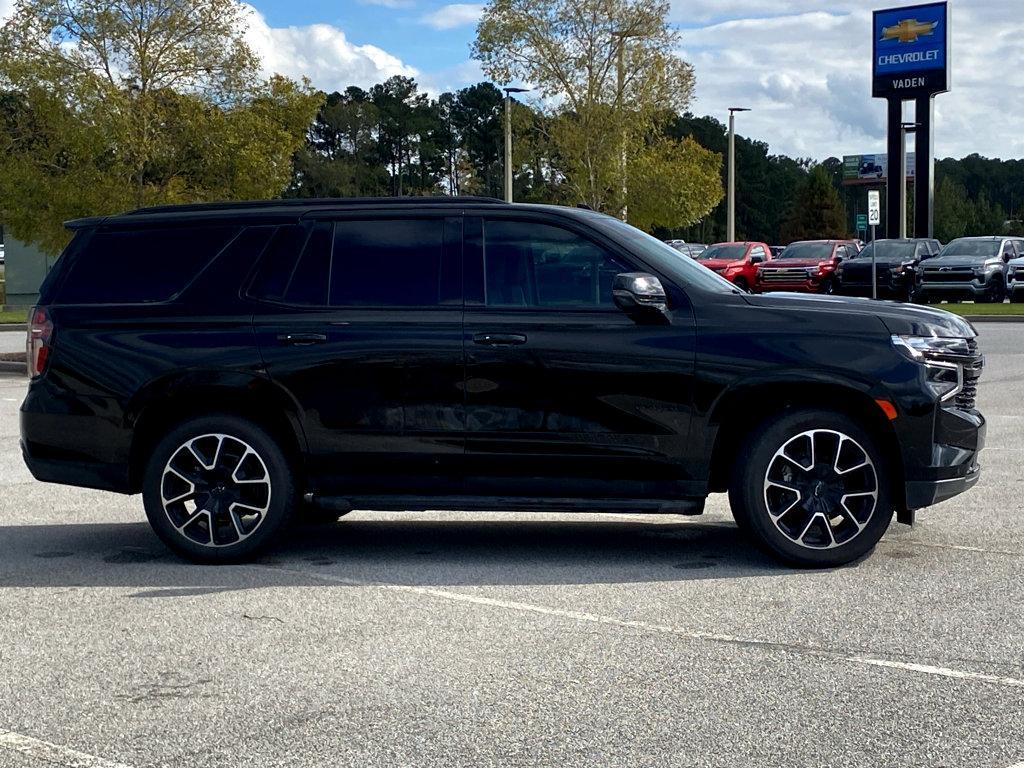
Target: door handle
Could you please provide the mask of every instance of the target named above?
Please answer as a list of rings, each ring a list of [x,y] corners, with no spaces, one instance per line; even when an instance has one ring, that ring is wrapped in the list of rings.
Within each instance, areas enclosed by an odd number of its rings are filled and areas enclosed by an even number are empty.
[[[508,346],[525,344],[527,340],[527,336],[523,334],[509,333],[479,333],[474,335],[474,341],[476,344],[496,346]]]
[[[277,338],[281,343],[299,346],[303,346],[324,343],[327,341],[327,335],[320,333],[304,332],[302,333],[295,333],[279,334]]]

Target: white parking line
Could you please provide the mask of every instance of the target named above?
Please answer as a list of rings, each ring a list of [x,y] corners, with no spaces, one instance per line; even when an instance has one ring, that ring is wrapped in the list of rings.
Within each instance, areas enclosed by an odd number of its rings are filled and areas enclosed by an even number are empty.
[[[518,601],[512,601],[411,585],[394,585],[353,580],[347,576],[303,569],[253,564],[257,568],[311,577],[323,582],[362,588],[375,588],[401,593],[410,593],[448,600],[560,617],[571,620],[645,631],[652,633],[667,633],[690,640],[760,647],[843,660],[856,665],[865,665],[881,668],[890,668],[944,678],[952,678],[991,684],[1024,688],[1024,680],[918,664],[863,656],[850,656],[831,650],[811,646],[715,633],[703,633],[665,625],[660,625],[581,611],[574,611]]]
[[[725,634],[706,633],[677,627],[575,611],[419,586],[369,582],[325,573],[263,565],[253,565],[257,568],[319,579],[325,582],[360,587],[371,587],[390,591],[425,595],[465,603],[559,617],[572,620],[670,634],[692,640],[767,648],[841,660],[856,664],[898,669],[940,677],[968,680],[998,685],[1024,688],[1024,680],[1012,678],[912,663],[845,655],[831,650],[798,644],[768,641]]]
[[[54,764],[64,767],[117,767],[121,765],[79,751],[25,735],[0,729],[0,747],[13,750],[28,758],[35,764]]]

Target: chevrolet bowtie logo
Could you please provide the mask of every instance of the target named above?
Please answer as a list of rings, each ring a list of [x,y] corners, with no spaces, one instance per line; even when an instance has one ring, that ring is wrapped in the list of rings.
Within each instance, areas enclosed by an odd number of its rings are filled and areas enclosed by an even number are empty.
[[[915,19],[905,19],[893,26],[883,27],[881,41],[896,40],[902,43],[908,43],[915,42],[920,36],[933,34],[938,22],[920,22]]]

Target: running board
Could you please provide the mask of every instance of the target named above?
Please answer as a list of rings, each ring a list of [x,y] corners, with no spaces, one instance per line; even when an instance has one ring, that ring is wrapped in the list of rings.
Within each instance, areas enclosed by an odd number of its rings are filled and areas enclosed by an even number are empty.
[[[512,512],[573,512],[699,515],[704,512],[705,498],[664,500],[636,499],[541,498],[528,497],[418,496],[320,496],[306,494],[315,506],[332,510],[424,511],[429,510]]]

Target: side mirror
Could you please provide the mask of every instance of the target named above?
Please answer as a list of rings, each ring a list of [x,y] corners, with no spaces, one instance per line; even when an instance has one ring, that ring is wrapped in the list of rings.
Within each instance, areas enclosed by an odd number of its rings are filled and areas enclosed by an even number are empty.
[[[659,278],[647,273],[634,272],[618,274],[613,281],[613,298],[617,307],[639,323],[658,323],[665,324],[669,323],[666,292]]]

